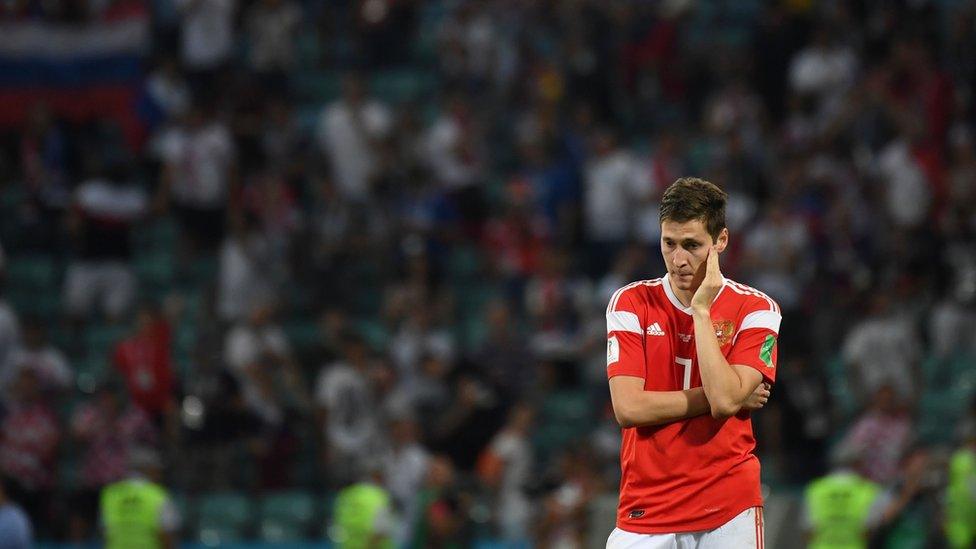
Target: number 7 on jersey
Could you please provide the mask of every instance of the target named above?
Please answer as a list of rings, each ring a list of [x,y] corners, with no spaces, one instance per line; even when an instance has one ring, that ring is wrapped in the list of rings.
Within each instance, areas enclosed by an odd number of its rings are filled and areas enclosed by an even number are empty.
[[[683,381],[683,389],[687,390],[691,388],[692,359],[688,358],[679,357],[675,357],[675,362],[679,365],[684,366]]]

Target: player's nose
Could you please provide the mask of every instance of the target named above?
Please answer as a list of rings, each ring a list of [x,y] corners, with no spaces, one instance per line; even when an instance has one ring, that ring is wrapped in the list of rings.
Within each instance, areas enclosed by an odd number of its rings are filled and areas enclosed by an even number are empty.
[[[680,249],[676,249],[672,255],[672,262],[675,267],[682,267],[688,264],[689,257],[687,253]]]

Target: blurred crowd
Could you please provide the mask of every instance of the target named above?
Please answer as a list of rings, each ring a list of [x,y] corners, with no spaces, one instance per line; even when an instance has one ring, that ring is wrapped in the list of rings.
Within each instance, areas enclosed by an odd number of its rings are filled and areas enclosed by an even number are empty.
[[[0,5],[0,20],[90,25],[136,4],[150,11],[151,43],[136,111],[144,131],[132,136],[106,119],[67,120],[48,104],[35,104],[24,125],[7,129],[0,140],[0,268],[6,280],[0,302],[0,467],[9,495],[25,508],[42,538],[78,540],[95,536],[98,488],[126,474],[126,453],[136,445],[162,450],[169,489],[186,496],[230,489],[249,495],[297,489],[328,495],[357,480],[373,478],[391,494],[391,535],[400,542],[435,548],[487,538],[582,546],[601,543],[614,523],[620,435],[610,413],[605,371],[605,306],[613,290],[631,281],[660,276],[658,201],[665,187],[684,174],[707,178],[729,192],[730,249],[722,258],[723,273],[775,296],[784,312],[778,382],[768,407],[754,416],[764,477],[774,491],[802,485],[827,471],[831,455],[859,455],[864,474],[895,491],[909,483],[912,503],[890,521],[891,534],[938,542],[948,456],[976,416],[976,110],[976,3],[965,1],[866,2],[574,1],[266,0],[20,1]],[[184,536],[194,537],[193,517],[185,517]]]

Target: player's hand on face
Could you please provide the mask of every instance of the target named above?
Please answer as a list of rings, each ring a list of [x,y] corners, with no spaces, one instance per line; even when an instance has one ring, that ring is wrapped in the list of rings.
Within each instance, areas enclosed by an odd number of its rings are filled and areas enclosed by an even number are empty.
[[[701,284],[693,296],[691,305],[694,310],[709,312],[712,303],[721,289],[723,284],[723,279],[719,265],[719,254],[713,245],[708,251],[708,255],[704,263],[705,273]]]
[[[743,404],[743,408],[749,410],[757,410],[763,408],[768,401],[771,394],[771,386],[765,382],[760,384],[746,400]]]

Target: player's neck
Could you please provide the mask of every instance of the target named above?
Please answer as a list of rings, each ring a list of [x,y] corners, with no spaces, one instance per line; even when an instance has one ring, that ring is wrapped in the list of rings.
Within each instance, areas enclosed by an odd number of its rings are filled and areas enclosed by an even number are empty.
[[[667,280],[673,294],[684,307],[690,307],[692,299],[697,288],[698,287],[688,290],[683,290],[677,287],[670,275]]]

